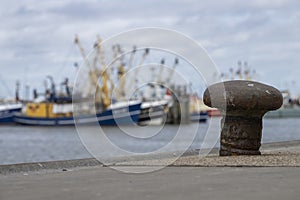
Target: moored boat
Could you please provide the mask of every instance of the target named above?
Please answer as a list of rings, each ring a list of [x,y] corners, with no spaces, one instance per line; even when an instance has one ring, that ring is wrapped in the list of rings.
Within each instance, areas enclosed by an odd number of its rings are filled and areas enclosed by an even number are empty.
[[[35,89],[34,92],[34,100],[25,105],[21,113],[15,114],[14,119],[16,123],[24,125],[45,126],[59,126],[66,125],[85,124],[93,124],[98,123],[101,125],[110,125],[125,124],[129,125],[137,123],[140,112],[141,102],[137,101],[116,102],[112,103],[111,99],[101,99],[97,98],[96,101],[88,102],[92,98],[88,96],[84,97],[79,93],[73,96],[71,94],[73,89],[68,84],[68,78],[61,84],[65,86],[65,91],[56,92],[56,86],[52,77],[48,76],[47,78],[51,81],[51,89],[46,88],[45,93],[40,97]],[[96,100],[93,97],[92,100]]]
[[[14,123],[14,114],[17,113],[21,112],[23,104],[21,102],[19,98],[19,82],[17,81],[16,85],[16,89],[15,98],[13,99],[0,99],[0,124]],[[8,93],[12,91],[10,89],[8,86],[7,89]],[[5,81],[1,79],[1,76],[0,79],[3,83],[5,85],[6,85]]]
[[[27,105],[25,113],[15,114],[14,121],[17,123],[25,125],[44,126],[63,126],[70,125],[81,124],[93,124],[97,121],[100,125],[121,125],[136,124],[140,113],[141,102],[129,102],[129,105],[125,104],[117,103],[111,106],[107,109],[101,112],[97,112],[96,114],[85,114],[78,116],[74,117],[69,109],[71,105],[61,105],[53,103],[43,103],[31,103]],[[65,106],[65,112],[54,112],[59,106],[63,108]]]
[[[56,92],[56,86],[51,76],[46,77],[51,81],[51,89],[46,88],[42,98],[38,97],[37,92],[34,93],[34,101],[27,104],[23,112],[15,115],[14,119],[16,123],[28,125],[51,126],[82,124],[95,124],[95,121],[101,125],[115,125],[124,124],[128,125],[137,124],[139,117],[141,106],[141,101],[130,101],[123,98],[124,94],[124,83],[119,87],[115,87],[114,83],[115,81],[112,71],[107,69],[105,58],[101,45],[101,39],[99,36],[94,47],[94,52],[88,58],[79,40],[78,36],[75,36],[75,43],[79,48],[84,60],[83,64],[80,68],[75,82],[76,88],[72,88],[68,86],[68,79],[60,85],[65,87],[65,91]],[[121,78],[125,72],[124,66],[121,62],[118,68],[117,79],[122,82]],[[112,93],[115,89],[117,92],[116,98]]]
[[[166,119],[168,110],[168,101],[166,100],[156,100],[158,101],[153,101],[143,102],[141,105],[141,112],[139,116],[139,120],[138,121],[140,125],[160,125],[164,123]]]
[[[268,118],[300,118],[300,108],[299,104],[300,104],[299,100],[296,99],[292,97],[289,91],[290,90],[285,90],[281,91],[283,98],[283,104],[281,108],[275,111],[271,111],[267,113],[266,113],[265,117]]]
[[[14,114],[20,112],[22,108],[22,104],[20,103],[15,102],[13,103],[4,103],[0,105],[0,123],[13,123],[14,121]]]
[[[221,115],[220,109],[219,111],[217,108],[210,108],[206,111],[208,112],[208,116],[211,117],[220,117]]]
[[[194,95],[190,95],[190,121],[194,122],[198,122],[205,123],[207,121],[208,117],[208,111],[206,110],[210,109],[208,107],[204,105],[203,100],[200,98],[199,98],[197,94],[192,94]]]
[[[271,111],[267,113],[266,112],[265,118],[300,118],[300,107],[291,107],[289,108],[282,108],[275,111]]]
[[[199,111],[201,112],[195,112],[190,114],[190,121],[194,122],[198,122],[203,123],[207,122],[208,117],[208,113],[204,111]]]

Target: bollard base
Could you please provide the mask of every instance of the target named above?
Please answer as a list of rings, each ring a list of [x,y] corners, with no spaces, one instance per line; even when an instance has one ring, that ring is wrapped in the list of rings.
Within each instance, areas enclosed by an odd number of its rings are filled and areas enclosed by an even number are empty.
[[[261,152],[258,150],[252,150],[238,149],[228,148],[227,146],[227,148],[223,146],[221,146],[221,148],[219,152],[219,155],[222,156],[230,156],[247,155],[261,155]]]
[[[224,115],[221,124],[222,128],[221,133],[220,148],[221,146],[219,155],[222,156],[247,155],[261,155],[259,150],[261,145],[262,129],[262,117],[246,116],[242,116],[232,115],[228,111],[226,118]]]

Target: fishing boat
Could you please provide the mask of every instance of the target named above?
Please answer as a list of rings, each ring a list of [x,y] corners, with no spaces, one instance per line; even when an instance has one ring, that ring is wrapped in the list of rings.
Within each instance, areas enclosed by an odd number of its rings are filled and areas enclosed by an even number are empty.
[[[23,112],[15,115],[14,119],[16,123],[27,125],[50,126],[72,125],[77,124],[95,124],[96,121],[101,125],[128,125],[137,124],[141,110],[141,101],[134,100],[114,99],[112,93],[113,90],[121,91],[119,88],[116,89],[110,73],[107,69],[104,58],[104,55],[101,49],[101,40],[99,36],[94,48],[94,55],[87,57],[77,35],[75,38],[75,43],[78,46],[84,60],[84,64],[81,68],[81,72],[76,79],[81,81],[75,83],[76,87],[76,90],[69,86],[67,78],[61,85],[61,88],[65,88],[64,91],[57,92],[53,77],[49,76],[47,78],[51,83],[51,87],[45,89],[45,93],[41,96],[34,92],[34,101],[26,104]],[[118,66],[118,78],[122,77],[125,72],[122,66]],[[124,89],[123,87],[121,92],[122,94]]]
[[[198,122],[203,123],[207,122],[208,117],[208,113],[203,111],[199,112],[191,113],[190,116],[190,120],[193,122]]]
[[[109,107],[105,110],[101,112],[97,112],[96,115],[90,114],[86,114],[74,117],[72,111],[72,104],[59,104],[55,102],[43,102],[39,103],[30,103],[26,105],[25,113],[19,113],[15,114],[14,118],[14,122],[25,125],[44,126],[62,126],[80,124],[94,124],[95,120],[101,125],[123,125],[134,124],[138,122],[140,112],[141,102],[129,102],[129,105],[122,103],[117,103]]]
[[[4,103],[0,104],[0,124],[7,123],[13,123],[14,121],[14,114],[17,113],[21,112],[22,106],[22,104],[17,102],[11,102],[9,103]]]
[[[265,117],[266,118],[300,118],[300,107],[290,107],[288,108],[282,108],[275,111],[271,111],[266,114]]]
[[[0,99],[0,124],[14,123],[14,114],[17,113],[21,112],[23,106],[19,98],[19,83],[17,80],[16,86],[15,99]],[[6,84],[0,75],[0,80],[2,83],[2,85],[5,85],[7,89],[8,93],[10,93],[10,97],[11,95],[11,90]]]
[[[160,125],[164,123],[166,119],[168,111],[168,101],[166,100],[156,100],[158,101],[153,101],[143,102],[141,105],[141,112],[139,116],[139,120],[138,121],[139,125]]]
[[[55,88],[55,84],[52,77],[48,76],[47,78],[51,81],[51,89],[46,89],[45,95],[39,96],[35,90],[34,93],[34,101],[27,103],[21,113],[16,113],[14,116],[14,121],[19,124],[41,126],[58,126],[80,124],[91,124],[97,122],[101,125],[131,124],[137,123],[141,107],[141,102],[137,101],[121,102],[116,102],[112,104],[107,104],[105,105],[101,102],[97,102],[93,104],[90,104],[82,97],[77,96],[72,98],[71,93],[72,89],[68,85],[67,79],[63,84],[65,85],[65,93],[61,93],[57,95]],[[81,107],[80,111],[74,117],[73,107]],[[95,114],[91,111],[95,109]]]
[[[165,86],[171,86],[170,82],[174,74],[175,69],[179,62],[177,57],[175,59],[174,64],[172,68],[171,72],[166,79],[166,81],[163,81],[163,74],[165,61],[166,60],[162,59],[160,65],[153,66],[150,68],[152,72],[151,79],[144,89],[142,97],[143,101],[141,107],[141,112],[139,118],[139,125],[145,126],[146,125],[161,125],[167,122],[168,112],[173,103],[173,97],[171,91]],[[155,67],[159,70],[157,74],[155,74]],[[135,75],[137,77],[137,71]],[[137,85],[135,89],[137,91]]]
[[[265,118],[299,118],[300,116],[300,111],[299,100],[297,100],[293,98],[292,97],[289,91],[290,90],[284,90],[282,91],[281,91],[283,98],[283,104],[281,108],[275,111],[271,111],[267,113],[266,112]]]
[[[208,112],[208,116],[211,117],[221,117],[222,116],[221,111],[216,108],[210,108],[206,111]]]
[[[189,98],[190,100],[190,121],[193,122],[197,122],[204,123],[207,121],[208,117],[208,111],[206,111],[210,108],[208,107],[204,104],[202,99],[197,96],[199,95],[195,94],[191,94]]]

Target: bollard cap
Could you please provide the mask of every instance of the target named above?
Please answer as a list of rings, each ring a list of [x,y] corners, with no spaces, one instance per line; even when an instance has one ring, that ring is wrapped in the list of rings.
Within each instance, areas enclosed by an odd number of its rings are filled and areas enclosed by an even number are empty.
[[[213,85],[208,87],[205,92],[203,98],[205,104],[210,107],[214,107],[219,109],[222,111],[248,111],[248,113],[259,113],[263,115],[268,111],[275,110],[279,109],[283,103],[283,97],[280,91],[275,88],[271,86],[256,82],[251,81],[239,80],[234,81],[230,81],[219,83]]]

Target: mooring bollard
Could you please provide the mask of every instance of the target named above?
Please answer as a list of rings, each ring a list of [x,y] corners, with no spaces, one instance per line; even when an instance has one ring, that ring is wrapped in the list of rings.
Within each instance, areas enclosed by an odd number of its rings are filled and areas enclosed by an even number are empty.
[[[283,100],[282,94],[276,88],[261,83],[250,81],[236,80],[238,81],[230,81],[214,84],[206,89],[203,99],[205,104],[210,107],[214,107],[219,109],[223,116],[221,123],[222,124],[221,128],[220,149],[219,156],[246,155],[261,155],[259,149],[261,145],[262,131],[262,117],[269,111],[278,109],[282,106]]]

